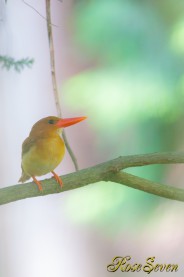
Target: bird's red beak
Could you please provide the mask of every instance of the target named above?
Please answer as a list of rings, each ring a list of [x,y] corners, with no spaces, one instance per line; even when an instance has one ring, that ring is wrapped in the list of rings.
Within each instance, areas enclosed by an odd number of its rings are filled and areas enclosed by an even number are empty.
[[[77,117],[73,118],[70,118],[60,119],[56,124],[57,127],[60,128],[64,128],[75,124],[86,119],[88,117]]]

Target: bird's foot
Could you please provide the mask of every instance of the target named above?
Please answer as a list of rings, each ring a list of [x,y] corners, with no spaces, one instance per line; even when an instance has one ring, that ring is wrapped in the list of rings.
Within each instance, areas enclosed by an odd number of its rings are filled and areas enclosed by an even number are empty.
[[[60,183],[59,184],[62,189],[63,185],[63,182],[61,178],[53,171],[50,172],[53,174],[53,178],[58,182],[56,183]]]
[[[33,176],[32,175],[33,180],[38,187],[38,188],[41,193],[43,190],[42,186],[40,181],[39,181]]]

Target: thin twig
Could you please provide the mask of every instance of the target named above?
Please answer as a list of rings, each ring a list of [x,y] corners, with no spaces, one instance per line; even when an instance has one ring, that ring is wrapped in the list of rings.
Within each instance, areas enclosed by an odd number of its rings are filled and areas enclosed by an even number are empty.
[[[169,199],[176,200],[184,202],[184,189],[177,188],[170,186],[165,185],[141,178],[125,172],[120,171],[126,168],[131,167],[150,165],[157,164],[163,164],[184,163],[184,152],[171,152],[169,153],[156,153],[141,155],[135,155],[120,157],[92,167],[73,173],[62,176],[64,187],[61,189],[59,185],[53,180],[53,178],[41,181],[42,183],[43,191],[41,194],[38,190],[37,186],[33,182],[25,184],[11,186],[0,189],[0,205],[19,200],[27,198],[41,196],[58,193],[78,188],[94,183],[101,181],[109,181],[117,183],[152,194]]]
[[[55,64],[54,46],[52,30],[51,17],[51,2],[50,0],[46,0],[46,11],[47,27],[49,43],[50,55],[51,72],[52,78],[53,89],[55,102],[58,116],[61,117],[62,117],[61,107],[59,99],[59,95],[57,85],[56,75]],[[73,162],[76,172],[78,169],[78,165],[77,160],[71,148],[67,139],[64,129],[62,135],[67,149],[70,156]]]
[[[22,0],[23,3],[33,10],[42,18],[46,21],[48,20],[35,8],[24,0]],[[56,25],[52,23],[51,25],[58,28],[59,26]]]

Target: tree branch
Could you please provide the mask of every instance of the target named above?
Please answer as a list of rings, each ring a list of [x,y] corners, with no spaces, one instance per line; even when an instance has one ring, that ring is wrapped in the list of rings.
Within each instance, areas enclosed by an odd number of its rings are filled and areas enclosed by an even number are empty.
[[[183,189],[179,189],[171,186],[168,186],[161,184],[139,177],[138,177],[124,172],[120,172],[109,178],[110,181],[118,183],[136,189],[152,194],[162,197],[174,200],[183,201],[184,201],[184,191]]]
[[[184,163],[184,152],[170,152],[166,153],[154,153],[150,154],[140,155],[123,156],[106,162],[95,166],[62,176],[64,187],[61,189],[57,183],[52,179],[42,180],[43,192],[41,193],[39,192],[36,185],[33,183],[29,183],[16,185],[0,189],[0,205],[19,200],[32,197],[41,196],[62,192],[78,188],[94,183],[101,181],[110,181],[125,185],[132,188],[136,189],[159,196],[173,200],[184,201],[184,189],[181,189],[161,184],[144,179],[121,171],[126,168],[132,167],[149,165],[158,164],[163,164]]]
[[[58,117],[62,117],[61,106],[60,107],[59,95],[57,85],[56,72],[55,67],[55,63],[54,44],[52,31],[51,12],[51,2],[50,0],[46,0],[46,12],[47,26],[48,38],[49,42],[50,58],[51,72],[53,88],[55,102],[57,111]],[[65,145],[73,163],[76,170],[77,172],[78,168],[79,170],[77,160],[70,146],[66,135],[65,130],[63,130],[62,134],[65,144]]]

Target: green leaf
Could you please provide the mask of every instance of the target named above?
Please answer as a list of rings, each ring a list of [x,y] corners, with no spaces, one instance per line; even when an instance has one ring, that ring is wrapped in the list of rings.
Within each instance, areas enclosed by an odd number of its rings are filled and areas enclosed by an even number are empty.
[[[9,70],[12,68],[16,71],[20,73],[25,67],[29,67],[29,68],[33,65],[34,61],[34,60],[32,57],[31,59],[27,57],[28,58],[24,58],[19,60],[15,60],[14,58],[7,56],[0,56],[0,61],[1,67],[6,69]]]

